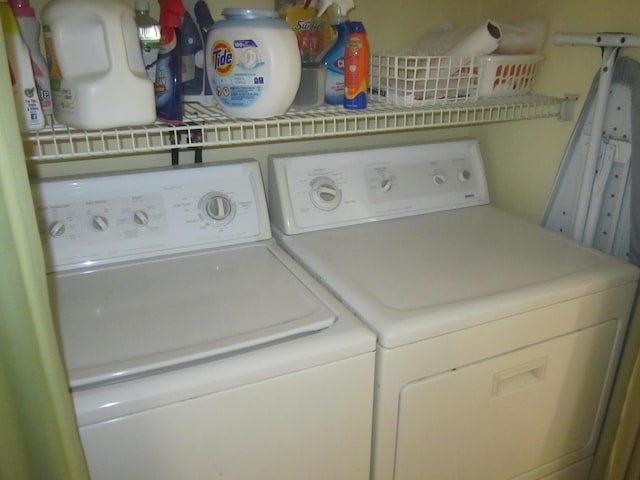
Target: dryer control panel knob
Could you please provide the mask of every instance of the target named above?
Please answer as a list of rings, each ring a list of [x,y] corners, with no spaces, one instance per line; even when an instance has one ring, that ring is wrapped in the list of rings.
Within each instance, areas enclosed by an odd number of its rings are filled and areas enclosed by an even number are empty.
[[[472,177],[471,171],[465,168],[458,170],[458,180],[462,183],[468,182]]]
[[[319,209],[327,211],[333,210],[339,206],[342,200],[342,194],[341,190],[337,185],[335,181],[328,177],[323,176],[321,177],[317,177],[312,180],[310,186],[311,187],[310,196],[312,203]]]
[[[134,212],[133,219],[136,224],[141,226],[145,226],[149,224],[150,218],[149,220],[149,215],[146,211],[142,210],[138,210]]]
[[[106,216],[102,215],[95,215],[92,219],[92,224],[94,229],[97,231],[103,232],[108,230],[109,226],[109,222]]]

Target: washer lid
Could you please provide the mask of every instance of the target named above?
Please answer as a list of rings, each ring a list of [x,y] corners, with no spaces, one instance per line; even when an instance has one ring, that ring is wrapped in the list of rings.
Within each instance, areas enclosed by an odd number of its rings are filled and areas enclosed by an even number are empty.
[[[598,291],[619,284],[636,281],[638,273],[636,268],[504,213],[490,206],[481,206],[287,236],[275,232],[288,250],[377,332],[380,344],[389,348],[466,328],[505,316]]]
[[[118,379],[256,347],[329,327],[336,321],[335,315],[275,255],[268,241],[247,246],[101,268],[97,270],[50,275],[49,279],[64,354],[72,388]]]

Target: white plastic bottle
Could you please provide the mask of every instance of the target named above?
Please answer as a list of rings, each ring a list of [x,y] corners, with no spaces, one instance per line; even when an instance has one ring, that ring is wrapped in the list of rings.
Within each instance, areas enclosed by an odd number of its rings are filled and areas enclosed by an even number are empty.
[[[53,114],[50,83],[47,63],[40,50],[40,35],[41,29],[40,24],[36,18],[34,9],[31,7],[28,0],[10,0],[10,4],[19,26],[20,32],[24,41],[29,48],[34,76],[42,109],[45,114]]]
[[[14,99],[21,131],[34,131],[42,129],[45,124],[44,116],[39,99],[31,64],[31,58],[28,47],[23,40],[17,23],[9,3],[0,2],[0,17],[6,45]]]
[[[276,11],[229,8],[224,8],[223,13],[225,20],[216,23],[208,33],[207,50],[207,71],[213,91],[220,106],[228,116],[243,118],[265,118],[285,113],[294,100],[300,82],[301,72],[301,61],[296,36],[291,28],[279,18]]]
[[[147,0],[135,0],[136,23],[138,28],[138,32],[143,62],[147,73],[151,81],[155,82],[156,76],[156,63],[160,45],[161,33],[161,29],[158,21],[151,17],[149,13],[149,5]]]
[[[104,129],[153,123],[156,117],[153,82],[148,77],[143,64],[133,7],[118,0],[51,0],[42,10],[43,31],[48,59],[55,119],[68,126],[84,129]]]

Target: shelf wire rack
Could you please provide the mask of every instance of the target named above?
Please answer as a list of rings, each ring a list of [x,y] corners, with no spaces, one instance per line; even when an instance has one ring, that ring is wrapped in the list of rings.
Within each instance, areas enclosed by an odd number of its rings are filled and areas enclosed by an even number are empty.
[[[70,128],[57,123],[50,117],[42,131],[26,133],[22,138],[27,159],[38,161],[56,161],[171,151],[176,149],[211,148],[266,143],[415,130],[559,116],[562,108],[563,99],[536,95],[493,99],[482,99],[472,103],[435,105],[423,107],[402,107],[371,101],[366,110],[346,110],[339,106],[326,106],[311,110],[290,110],[284,115],[263,119],[230,119],[218,107],[206,107],[196,104],[187,104],[183,125],[172,125],[157,123],[152,125],[88,131]]]

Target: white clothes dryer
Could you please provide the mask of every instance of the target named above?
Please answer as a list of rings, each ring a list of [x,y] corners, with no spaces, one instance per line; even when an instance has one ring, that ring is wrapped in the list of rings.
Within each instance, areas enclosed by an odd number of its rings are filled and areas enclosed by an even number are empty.
[[[219,478],[248,479],[369,479],[375,336],[298,265],[272,240],[259,166],[254,161],[231,164],[208,165],[79,178],[56,179],[34,185],[33,190],[49,265],[49,282],[54,314],[76,411],[78,427],[92,479],[148,479],[159,480]]]
[[[275,236],[291,254],[378,334],[372,473],[374,480],[473,480],[586,479],[601,428],[636,289],[637,268],[514,217],[491,206],[479,146],[475,139],[450,142],[303,155],[273,156],[269,161],[269,202]]]

